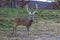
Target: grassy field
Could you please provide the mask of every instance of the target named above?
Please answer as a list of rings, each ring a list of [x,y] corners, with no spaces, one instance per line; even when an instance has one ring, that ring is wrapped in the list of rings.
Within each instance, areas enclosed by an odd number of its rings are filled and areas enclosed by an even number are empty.
[[[17,29],[17,35],[16,36],[12,35],[11,34],[13,29],[12,28],[13,24],[13,20],[15,17],[19,17],[26,18],[28,14],[26,10],[27,9],[22,9],[18,8],[14,9],[16,8],[0,8],[0,39],[3,40],[57,40],[58,35],[60,35],[60,30],[59,32],[60,28],[60,10],[38,10],[35,15],[35,19],[37,20],[37,23],[33,23],[31,26],[30,30],[30,34],[28,35],[30,35],[28,38],[27,34],[27,31],[25,26],[18,26]],[[29,10],[33,11],[35,10],[31,9]]]
[[[13,24],[12,20],[16,17],[19,17],[24,18],[28,16],[28,14],[26,10],[27,9],[15,8],[17,9],[13,8],[0,8],[0,27],[5,27],[3,28],[7,27],[11,27]],[[35,15],[35,19],[40,20],[41,20],[41,18],[45,20],[55,20],[60,18],[60,10],[38,10]],[[29,9],[32,10],[33,12],[33,9]],[[52,13],[55,12],[57,13]],[[44,16],[41,16],[42,15]],[[57,15],[59,16],[56,16]]]

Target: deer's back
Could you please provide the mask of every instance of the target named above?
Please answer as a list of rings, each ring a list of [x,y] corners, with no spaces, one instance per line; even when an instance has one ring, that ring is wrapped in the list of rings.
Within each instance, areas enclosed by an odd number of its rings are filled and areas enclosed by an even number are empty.
[[[29,20],[28,18],[15,18],[14,23],[18,24],[19,25],[31,25],[32,21],[33,20]]]

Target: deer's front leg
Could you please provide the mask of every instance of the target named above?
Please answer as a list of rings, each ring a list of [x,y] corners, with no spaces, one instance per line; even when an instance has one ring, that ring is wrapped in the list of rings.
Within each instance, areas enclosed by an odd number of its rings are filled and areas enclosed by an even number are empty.
[[[14,24],[13,27],[13,33],[11,33],[16,35],[16,30],[17,24]]]
[[[26,26],[28,34],[29,37],[29,30],[30,26]]]

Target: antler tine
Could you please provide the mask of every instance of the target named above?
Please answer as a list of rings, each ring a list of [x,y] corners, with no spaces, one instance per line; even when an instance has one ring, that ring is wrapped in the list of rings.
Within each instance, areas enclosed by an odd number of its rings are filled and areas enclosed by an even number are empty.
[[[38,5],[36,4],[35,3],[36,9],[33,13],[34,14],[35,14],[38,8]]]
[[[28,13],[30,14],[32,12],[28,10],[28,5],[27,3],[26,8]]]

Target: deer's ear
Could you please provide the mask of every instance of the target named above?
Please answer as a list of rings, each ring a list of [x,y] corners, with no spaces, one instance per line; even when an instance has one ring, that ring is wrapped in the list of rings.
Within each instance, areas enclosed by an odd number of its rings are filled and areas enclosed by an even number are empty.
[[[32,14],[30,11],[29,14]]]

